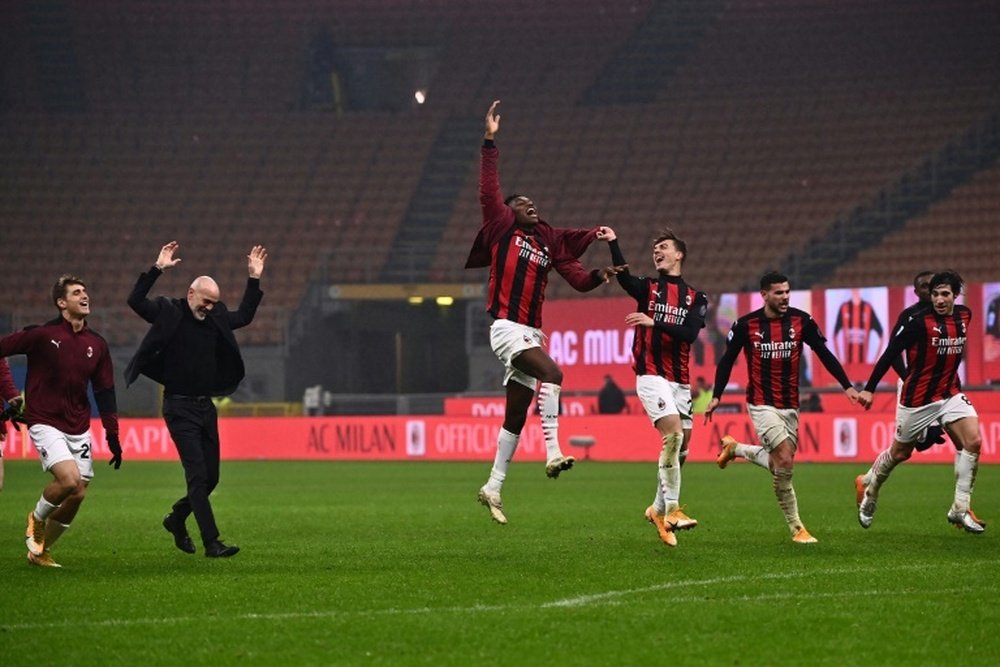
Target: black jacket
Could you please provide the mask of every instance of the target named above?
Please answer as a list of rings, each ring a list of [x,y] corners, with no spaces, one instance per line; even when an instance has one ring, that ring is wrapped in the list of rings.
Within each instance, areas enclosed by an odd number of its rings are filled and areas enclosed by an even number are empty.
[[[127,367],[125,373],[126,386],[131,385],[141,374],[163,384],[163,350],[180,323],[184,308],[189,308],[186,299],[170,299],[166,297],[159,297],[154,300],[147,298],[147,294],[162,272],[154,266],[148,272],[141,274],[128,298],[128,305],[141,317],[152,325]],[[248,278],[246,288],[238,309],[230,312],[223,302],[217,302],[207,317],[217,328],[225,344],[217,361],[217,374],[213,384],[212,396],[232,395],[245,375],[245,368],[233,330],[246,326],[251,323],[263,295],[259,285],[259,279]]]

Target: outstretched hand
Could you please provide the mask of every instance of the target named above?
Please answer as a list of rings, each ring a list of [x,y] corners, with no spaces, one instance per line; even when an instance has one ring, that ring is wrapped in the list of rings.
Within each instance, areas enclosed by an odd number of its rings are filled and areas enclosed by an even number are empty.
[[[611,278],[626,270],[628,267],[627,263],[624,265],[609,266],[599,270],[600,276],[604,283],[608,283]]]
[[[490,107],[485,118],[485,128],[484,139],[493,139],[495,134],[499,131],[500,118],[500,114],[494,112],[500,100],[495,100]]]
[[[163,246],[155,263],[156,267],[162,271],[175,265],[182,261],[180,258],[175,258],[174,255],[179,246],[178,242],[172,241]]]
[[[609,242],[615,240],[616,240],[616,234],[613,229],[607,226],[599,226],[597,232],[596,237],[597,239]]]
[[[859,392],[855,401],[862,406],[865,410],[869,410],[872,406],[873,400],[873,393],[868,391],[864,390]]]
[[[267,252],[263,245],[255,245],[247,256],[248,260],[248,267],[249,277],[254,278],[260,278],[264,268],[265,261],[267,257]]]
[[[712,415],[715,409],[719,406],[720,402],[718,398],[713,397],[706,407],[704,415],[704,424],[708,425],[707,424],[712,421]]]

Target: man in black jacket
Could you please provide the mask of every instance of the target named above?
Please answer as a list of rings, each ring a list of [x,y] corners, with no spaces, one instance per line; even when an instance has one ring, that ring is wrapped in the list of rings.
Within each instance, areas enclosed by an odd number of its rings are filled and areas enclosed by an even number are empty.
[[[186,299],[147,298],[147,294],[160,274],[182,261],[174,255],[179,243],[172,241],[162,247],[154,266],[140,276],[128,299],[129,306],[152,326],[126,369],[125,378],[128,387],[141,373],[164,386],[163,415],[185,471],[188,494],[176,502],[163,521],[164,528],[173,535],[176,547],[187,553],[195,553],[195,547],[185,525],[187,517],[194,513],[208,557],[230,557],[240,548],[221,543],[209,497],[219,481],[220,451],[216,409],[211,397],[233,394],[245,374],[245,368],[233,330],[250,324],[263,295],[259,285],[267,254],[264,246],[254,246],[247,257],[249,277],[241,303],[236,311],[229,311],[221,301],[219,287],[210,276],[200,276],[194,280],[188,290]]]

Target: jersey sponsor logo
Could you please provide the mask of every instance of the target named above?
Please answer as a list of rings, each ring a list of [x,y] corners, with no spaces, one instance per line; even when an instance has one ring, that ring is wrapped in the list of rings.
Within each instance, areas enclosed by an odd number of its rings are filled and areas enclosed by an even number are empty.
[[[688,308],[683,308],[669,304],[665,304],[654,301],[648,302],[648,309],[655,321],[659,321],[675,325],[682,325],[688,313]]]
[[[548,255],[548,248],[544,246],[540,249],[535,247],[520,236],[515,236],[514,241],[515,245],[518,249],[518,257],[543,267],[548,267],[551,261]]]
[[[754,348],[758,355],[762,359],[776,359],[791,358],[792,353],[797,347],[797,342],[793,340],[789,341],[762,342],[754,341]]]
[[[935,348],[938,355],[962,355],[966,340],[966,336],[950,337],[939,337],[935,336],[931,338],[931,345]]]

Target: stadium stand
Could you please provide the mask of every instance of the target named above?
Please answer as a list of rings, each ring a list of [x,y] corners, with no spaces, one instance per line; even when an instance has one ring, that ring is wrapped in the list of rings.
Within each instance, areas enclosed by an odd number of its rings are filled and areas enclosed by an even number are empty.
[[[0,209],[6,253],[0,271],[17,325],[48,317],[46,294],[54,275],[67,269],[89,278],[96,301],[96,325],[116,344],[132,344],[144,328],[122,303],[132,281],[168,237],[182,241],[186,270],[166,277],[158,289],[177,294],[194,273],[211,272],[232,292],[241,286],[242,253],[259,240],[273,251],[267,286],[269,303],[282,304],[246,334],[255,344],[285,341],[284,316],[296,307],[310,280],[347,283],[378,281],[388,267],[408,264],[405,249],[393,247],[436,150],[468,152],[455,203],[424,251],[434,256],[412,281],[475,282],[484,277],[461,269],[478,220],[476,146],[435,146],[449,120],[479,119],[492,98],[502,98],[501,175],[505,189],[528,191],[557,226],[608,224],[618,229],[633,266],[647,267],[649,239],[657,227],[673,224],[692,246],[686,277],[701,289],[714,292],[744,288],[765,268],[799,255],[857,210],[869,206],[910,171],[1000,107],[997,7],[984,0],[868,3],[857,0],[686,2],[674,7],[676,25],[659,40],[643,23],[669,3],[644,0],[577,3],[518,0],[503,5],[504,21],[477,4],[437,0],[291,0],[139,2],[52,0],[41,13],[25,1],[0,4],[4,64],[0,99]],[[351,111],[349,94],[327,110],[313,110],[303,100],[311,42],[325,28],[337,49],[435,49],[427,103],[394,110]],[[871,250],[821,283],[901,281],[886,257],[920,257],[889,249],[924,237],[923,227],[967,215],[965,188],[982,189],[986,219],[1000,189],[996,179],[981,175]],[[648,89],[636,97],[600,94],[609,72],[634,70],[666,50],[676,53],[667,76],[638,78]],[[33,55],[44,40],[55,41],[79,90],[44,73],[54,69]],[[584,258],[591,267],[607,263],[607,250],[598,246]],[[553,280],[549,298],[575,295],[561,280]]]

